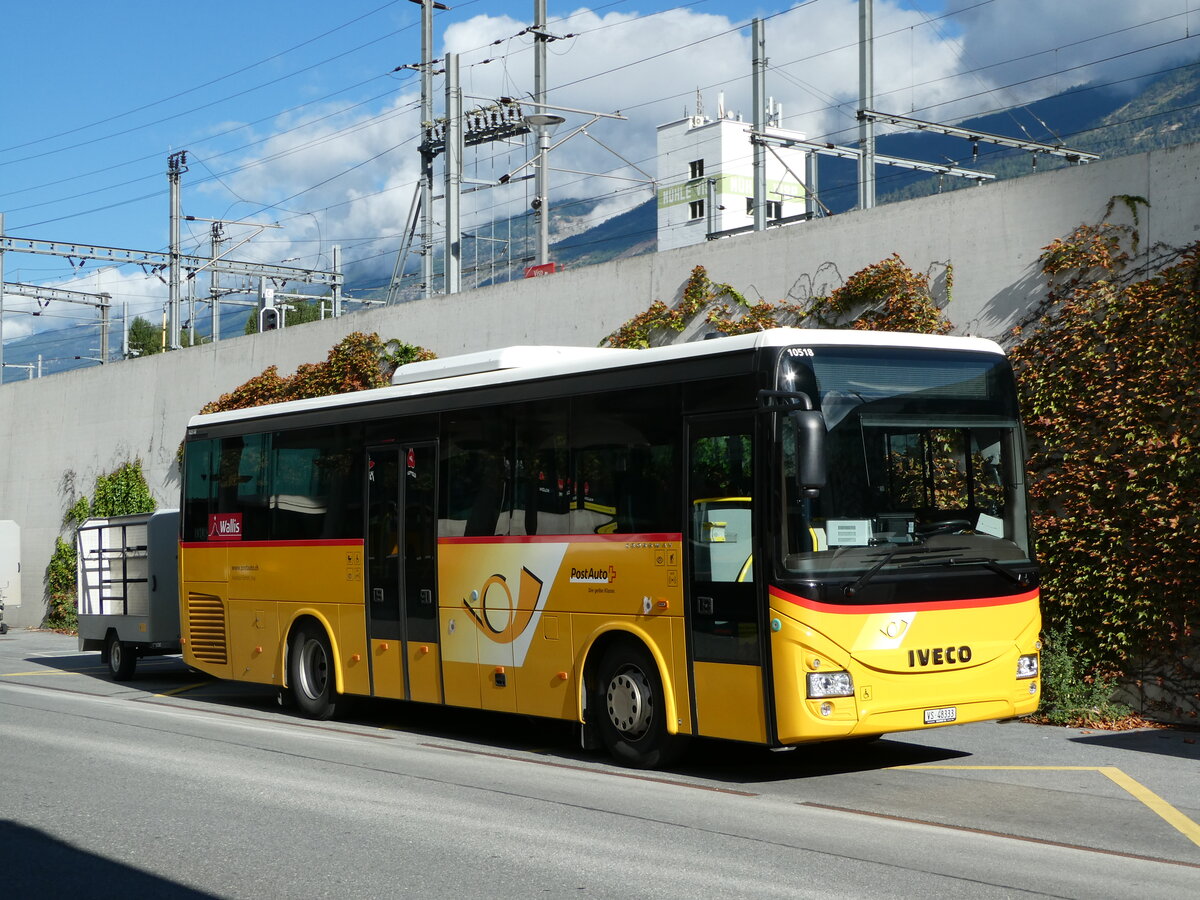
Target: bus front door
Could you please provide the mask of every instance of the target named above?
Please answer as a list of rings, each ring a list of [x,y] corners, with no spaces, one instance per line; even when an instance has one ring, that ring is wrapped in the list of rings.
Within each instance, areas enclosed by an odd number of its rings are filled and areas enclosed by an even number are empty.
[[[368,448],[367,484],[368,524],[366,540],[367,572],[366,598],[373,695],[438,703],[442,698],[438,644],[436,581],[436,514],[437,452],[434,443],[408,446],[391,445]]]
[[[687,534],[688,612],[697,733],[712,737],[759,742],[766,740],[766,720],[757,590],[753,555],[754,537],[753,416],[699,417],[688,422],[688,503],[690,519]]]

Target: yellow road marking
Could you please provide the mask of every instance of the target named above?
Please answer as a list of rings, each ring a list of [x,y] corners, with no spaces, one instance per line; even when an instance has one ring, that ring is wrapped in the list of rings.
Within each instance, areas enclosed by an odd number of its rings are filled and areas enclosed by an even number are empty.
[[[210,681],[203,682],[187,685],[177,688],[152,695],[155,697],[166,697],[175,695],[189,691],[213,683]]]
[[[1148,789],[1115,767],[1100,767],[1100,771],[1148,807],[1200,847],[1200,826]]]
[[[978,766],[966,765],[956,766],[915,765],[894,767],[911,771],[934,770],[1015,771],[1089,771],[1101,773],[1159,816],[1195,844],[1200,847],[1200,826],[1157,795],[1116,767],[1070,766]]]

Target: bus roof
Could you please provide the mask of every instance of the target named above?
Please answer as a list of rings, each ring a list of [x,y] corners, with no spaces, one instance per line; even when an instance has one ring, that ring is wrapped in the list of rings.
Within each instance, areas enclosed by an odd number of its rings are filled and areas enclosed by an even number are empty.
[[[777,328],[748,334],[697,341],[642,350],[531,345],[510,347],[413,363],[398,368],[389,387],[194,416],[188,423],[189,428],[353,405],[523,381],[647,365],[683,359],[723,355],[762,348],[800,345],[808,347],[833,347],[840,346],[972,351],[1004,355],[1000,345],[982,338],[834,329]]]

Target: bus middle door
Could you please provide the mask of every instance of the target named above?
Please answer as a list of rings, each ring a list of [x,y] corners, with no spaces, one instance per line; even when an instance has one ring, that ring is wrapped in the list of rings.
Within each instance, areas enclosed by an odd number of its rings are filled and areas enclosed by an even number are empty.
[[[367,474],[368,525],[367,534],[367,616],[374,695],[427,702],[442,701],[438,644],[436,580],[436,505],[437,461],[436,444],[369,447]]]

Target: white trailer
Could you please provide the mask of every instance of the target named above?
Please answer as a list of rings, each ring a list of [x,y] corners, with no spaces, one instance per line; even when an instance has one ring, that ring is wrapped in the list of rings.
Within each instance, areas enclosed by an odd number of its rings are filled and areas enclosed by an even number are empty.
[[[181,651],[178,588],[178,568],[179,510],[163,510],[156,513],[87,520],[79,529],[77,538],[78,604],[78,630],[80,650],[99,650],[115,681],[132,678],[138,657],[176,653]]]
[[[3,621],[5,607],[13,608],[21,605],[20,554],[20,529],[17,523],[11,520],[0,520],[0,635],[7,633],[9,626]]]

